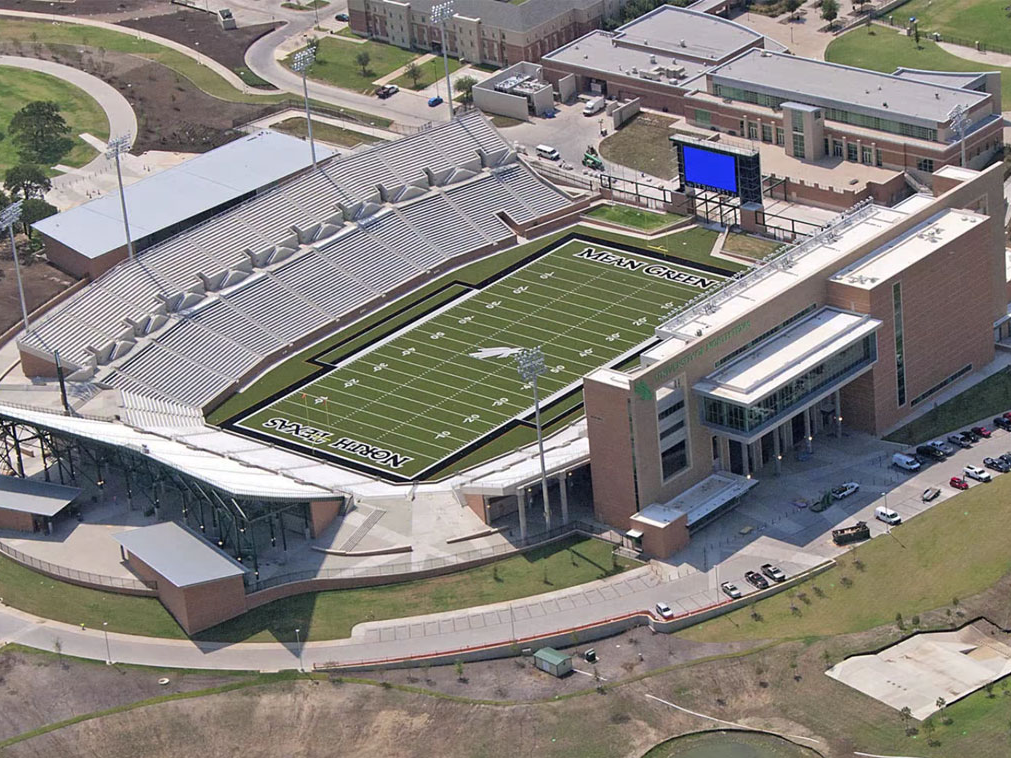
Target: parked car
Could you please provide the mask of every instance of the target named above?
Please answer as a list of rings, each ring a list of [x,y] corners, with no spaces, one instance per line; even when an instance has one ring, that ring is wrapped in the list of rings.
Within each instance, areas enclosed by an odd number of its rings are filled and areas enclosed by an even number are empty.
[[[735,599],[742,597],[742,594],[739,588],[732,582],[723,582],[720,586],[722,591],[730,598]]]
[[[853,482],[847,482],[832,489],[832,497],[837,500],[841,500],[853,494],[858,491],[860,487],[859,483]]]
[[[787,576],[779,567],[769,563],[763,565],[760,567],[762,574],[778,583],[786,580]]]
[[[399,92],[399,86],[392,84],[386,84],[377,88],[375,95],[381,99],[385,99]]]
[[[969,486],[965,479],[960,477],[954,476],[949,481],[949,485],[958,490],[965,490],[969,488]]]
[[[1011,471],[1011,467],[1005,461],[1000,458],[987,457],[982,461],[985,467],[1001,473],[1007,473]]]
[[[955,451],[953,446],[941,440],[934,440],[927,443],[927,445],[941,452],[945,456],[951,456]]]
[[[992,477],[984,468],[972,464],[968,464],[963,467],[963,472],[965,476],[976,480],[980,482],[990,482]]]
[[[993,419],[992,422],[994,426],[1006,430],[1011,431],[1011,419],[1006,418],[1002,416],[998,416]]]
[[[878,506],[875,510],[875,518],[889,525],[897,525],[901,523],[901,518],[897,512],[885,506]]]
[[[921,445],[916,448],[916,454],[930,460],[942,460],[947,456],[939,449],[930,445]]]
[[[335,14],[335,20],[342,22],[349,22],[350,19],[348,14],[343,12]]]
[[[987,439],[991,437],[992,433],[987,427],[983,426],[972,427],[971,432],[983,438]]]
[[[1011,452],[1007,452],[998,456],[998,457],[1010,466],[1011,466]]]
[[[428,107],[437,107],[443,103],[443,99],[439,95],[429,98],[428,103]]]
[[[656,613],[664,620],[669,620],[674,618],[674,613],[668,604],[661,602],[657,602],[655,606]]]
[[[948,436],[947,441],[956,447],[965,449],[971,447],[971,442],[969,438],[960,433],[954,433]]]
[[[941,494],[941,490],[935,487],[931,487],[926,489],[922,494],[921,498],[923,502],[930,502],[937,498]]]
[[[977,433],[971,430],[964,430],[960,433],[972,443],[978,442],[980,437]]]
[[[760,573],[753,571],[747,571],[744,579],[758,589],[763,590],[769,587],[768,581]]]
[[[1011,421],[1011,411],[1010,411],[1003,413],[1002,416],[1010,421]]]

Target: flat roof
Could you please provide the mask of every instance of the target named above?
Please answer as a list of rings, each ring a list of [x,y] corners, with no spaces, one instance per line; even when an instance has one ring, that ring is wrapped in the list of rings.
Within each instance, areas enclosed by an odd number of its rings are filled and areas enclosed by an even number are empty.
[[[759,482],[728,472],[718,472],[707,477],[664,504],[652,504],[630,517],[632,521],[655,527],[664,527],[683,515],[687,516],[687,525],[691,526],[734,499],[743,495]]]
[[[78,488],[65,486],[47,482],[11,476],[0,476],[0,508],[10,511],[14,511],[49,517],[53,517],[74,500],[82,491]]]
[[[970,110],[988,98],[988,94],[852,67],[770,51],[749,50],[733,60],[713,68],[708,74],[714,83],[728,84],[781,97],[786,100],[800,100],[825,107],[834,107],[842,102],[855,112],[894,119],[900,117],[930,127],[945,123],[952,108],[959,104]]]
[[[893,76],[905,79],[912,79],[933,84],[950,87],[969,88],[977,84],[984,76],[986,72],[965,72],[924,70],[899,67],[893,72]]]
[[[618,28],[615,33],[619,40],[648,47],[657,51],[667,51],[716,63],[764,38],[762,34],[743,25],[715,15],[670,5],[661,5],[653,11],[646,13]]]
[[[262,131],[239,139],[124,187],[131,235],[136,241],[278,181],[311,165],[308,145],[301,139],[273,131]],[[102,197],[35,223],[32,227],[89,258],[97,257],[126,244],[119,193],[115,191]],[[326,146],[316,144],[317,156],[321,160],[333,154]]]
[[[158,524],[124,531],[112,535],[129,553],[135,556],[175,586],[180,587],[192,586],[222,579],[243,575],[247,569],[203,539],[175,522],[165,522]]]
[[[571,656],[560,652],[550,647],[544,647],[535,652],[534,657],[544,661],[552,665],[561,665],[570,660]]]
[[[684,87],[690,80],[698,78],[708,69],[707,65],[692,60],[680,58],[669,53],[657,55],[647,50],[613,44],[616,34],[597,30],[590,33],[542,57],[585,68],[634,79],[644,79],[639,72],[648,72],[657,67],[680,66],[685,69],[685,77],[672,79],[664,75],[655,82],[675,87]]]
[[[832,276],[830,280],[854,287],[869,290],[930,255],[941,247],[957,239],[985,221],[986,217],[967,210],[948,209],[930,218],[926,223],[901,235],[894,240],[856,261]]]
[[[866,315],[847,312],[826,306],[743,354],[694,385],[694,389],[709,395],[744,405],[752,405],[794,379],[801,376],[829,358],[872,333],[883,323]]]

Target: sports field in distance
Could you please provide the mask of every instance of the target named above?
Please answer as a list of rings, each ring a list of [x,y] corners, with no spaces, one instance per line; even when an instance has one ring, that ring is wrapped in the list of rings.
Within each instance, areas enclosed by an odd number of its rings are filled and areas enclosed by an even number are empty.
[[[516,423],[532,423],[532,387],[520,380],[513,356],[475,357],[476,352],[542,346],[547,372],[538,380],[542,407],[579,389],[582,376],[602,366],[611,365],[639,352],[654,336],[654,328],[680,305],[723,281],[717,270],[703,264],[664,260],[591,241],[574,238],[497,276],[439,309],[322,370],[320,374],[251,410],[234,423],[236,429],[395,480],[421,478]]]

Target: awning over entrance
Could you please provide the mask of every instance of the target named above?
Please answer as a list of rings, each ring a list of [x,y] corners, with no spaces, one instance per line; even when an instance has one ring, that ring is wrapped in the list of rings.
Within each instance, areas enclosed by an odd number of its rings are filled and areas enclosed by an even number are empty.
[[[848,312],[829,307],[824,307],[752,348],[694,385],[694,390],[703,396],[704,424],[738,439],[749,441],[808,405],[833,392],[872,367],[877,358],[876,333],[882,322],[867,315]]]
[[[52,518],[79,496],[81,489],[12,476],[0,476],[0,509],[25,513]]]

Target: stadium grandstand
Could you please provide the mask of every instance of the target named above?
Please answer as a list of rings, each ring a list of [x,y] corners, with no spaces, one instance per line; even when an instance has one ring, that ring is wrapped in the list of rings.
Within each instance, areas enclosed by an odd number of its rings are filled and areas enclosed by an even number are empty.
[[[392,298],[461,263],[515,243],[517,231],[532,223],[576,211],[572,198],[535,176],[481,114],[472,114],[400,140],[320,162],[318,170],[308,170],[117,265],[34,322],[17,339],[26,375],[55,376],[57,354],[68,378],[204,410],[212,408],[273,360],[360,317],[382,298]]]

